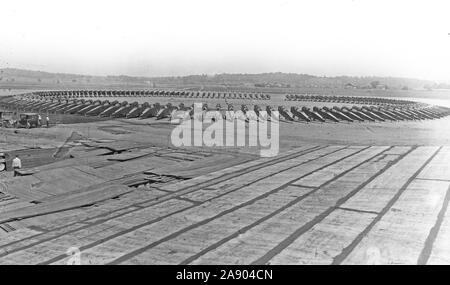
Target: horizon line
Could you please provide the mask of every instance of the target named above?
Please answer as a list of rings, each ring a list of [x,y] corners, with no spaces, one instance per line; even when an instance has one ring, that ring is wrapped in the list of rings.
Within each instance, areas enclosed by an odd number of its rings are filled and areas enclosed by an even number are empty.
[[[77,76],[102,77],[119,77],[123,76],[125,77],[140,78],[140,77],[149,79],[156,78],[165,78],[197,76],[211,76],[211,77],[219,75],[251,75],[274,74],[284,74],[303,75],[316,77],[321,78],[338,78],[343,77],[366,78],[382,78],[405,79],[412,80],[427,81],[437,83],[450,83],[450,80],[422,79],[424,78],[408,77],[386,75],[338,75],[333,76],[325,75],[320,75],[308,73],[300,73],[292,72],[274,71],[270,72],[250,73],[240,72],[232,73],[225,72],[219,73],[206,73],[196,74],[174,75],[159,75],[155,76],[139,75],[115,74],[110,74],[96,75],[83,73],[79,73],[59,72],[25,68],[11,67],[0,67],[0,70],[4,70],[9,69],[27,71],[36,72],[40,72],[52,74],[72,75]]]

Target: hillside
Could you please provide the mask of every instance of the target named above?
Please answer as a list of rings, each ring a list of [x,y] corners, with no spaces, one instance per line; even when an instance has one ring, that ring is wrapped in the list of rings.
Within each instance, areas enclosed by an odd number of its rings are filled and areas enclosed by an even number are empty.
[[[136,77],[123,75],[117,76],[94,76],[74,74],[54,73],[9,68],[0,69],[0,88],[4,89],[13,88],[76,88],[147,88],[169,87],[216,88],[310,88],[336,88],[359,89],[426,89],[450,88],[449,84],[436,83],[431,81],[408,78],[382,77],[352,77],[348,76],[330,77],[322,77],[305,74],[283,73],[237,74],[195,75],[172,77]]]

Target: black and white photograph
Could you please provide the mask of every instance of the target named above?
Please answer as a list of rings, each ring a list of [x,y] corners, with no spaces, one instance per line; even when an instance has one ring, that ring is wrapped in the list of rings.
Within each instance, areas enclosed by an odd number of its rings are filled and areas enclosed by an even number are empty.
[[[197,280],[199,284],[219,280],[277,280],[277,266],[297,265],[450,265],[450,2],[442,0],[226,0],[32,0],[0,1],[0,265],[177,265],[166,281]]]

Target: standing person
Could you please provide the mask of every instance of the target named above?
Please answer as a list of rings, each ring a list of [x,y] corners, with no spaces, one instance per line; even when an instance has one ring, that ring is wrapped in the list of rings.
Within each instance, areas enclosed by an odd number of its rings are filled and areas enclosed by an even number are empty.
[[[49,127],[49,122],[50,118],[49,120],[48,114],[46,117],[46,123],[48,129]]]
[[[22,167],[20,157],[19,159],[18,155],[15,155],[15,157],[12,161],[12,165],[14,172],[14,177],[18,175],[17,170],[22,168],[20,167]]]
[[[38,126],[40,127],[42,124],[42,118],[40,114],[38,114]]]

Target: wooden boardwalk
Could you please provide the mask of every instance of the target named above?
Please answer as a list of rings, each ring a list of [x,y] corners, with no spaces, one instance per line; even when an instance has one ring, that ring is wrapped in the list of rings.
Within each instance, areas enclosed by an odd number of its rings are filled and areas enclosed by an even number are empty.
[[[249,162],[174,184],[163,186],[153,191],[135,190],[118,198],[106,201],[94,206],[36,217],[27,222],[29,226],[6,233],[0,233],[0,264],[65,264],[70,260],[67,251],[71,246],[81,249],[81,264],[450,264],[450,211],[448,207],[450,196],[450,147],[426,146],[304,146],[282,154],[275,158],[265,158]]]

